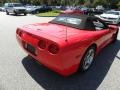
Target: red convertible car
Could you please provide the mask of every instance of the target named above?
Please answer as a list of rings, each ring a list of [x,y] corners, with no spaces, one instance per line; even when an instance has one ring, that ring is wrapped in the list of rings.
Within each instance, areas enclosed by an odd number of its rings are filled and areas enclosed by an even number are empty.
[[[83,71],[81,72],[87,71],[90,67],[93,61],[94,61],[94,57],[98,54],[98,52],[108,44],[112,42],[115,42],[117,37],[118,31],[119,30],[117,26],[111,25],[107,25],[102,21],[98,18],[93,16],[79,15],[61,14],[53,20],[47,23],[40,23],[28,25],[21,27],[17,28],[16,32],[16,36],[19,43],[24,50],[31,56],[41,64],[46,67],[64,76],[67,76],[72,74],[79,70]]]

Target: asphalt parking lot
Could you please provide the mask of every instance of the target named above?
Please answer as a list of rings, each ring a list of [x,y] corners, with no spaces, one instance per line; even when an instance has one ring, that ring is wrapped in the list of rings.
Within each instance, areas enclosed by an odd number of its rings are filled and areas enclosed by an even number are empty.
[[[16,39],[15,33],[18,26],[22,26],[26,24],[38,23],[47,22],[53,19],[53,17],[37,17],[33,15],[21,16],[23,15],[17,16],[11,15],[7,16],[4,12],[0,12],[0,90],[94,90],[98,89],[99,90],[120,90],[120,31],[119,33],[117,42],[109,45],[102,50],[96,58],[96,59],[93,65],[88,72],[84,73],[85,74],[79,73],[77,73],[71,76],[66,78],[59,75],[36,63],[29,57],[27,55],[20,47],[17,42]]]

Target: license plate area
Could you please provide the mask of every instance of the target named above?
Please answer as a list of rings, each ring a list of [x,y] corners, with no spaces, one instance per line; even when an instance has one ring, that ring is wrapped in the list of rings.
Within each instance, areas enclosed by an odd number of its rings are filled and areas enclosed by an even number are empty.
[[[35,54],[36,50],[32,45],[31,45],[27,43],[24,43],[24,47],[27,51],[36,56],[36,52]]]

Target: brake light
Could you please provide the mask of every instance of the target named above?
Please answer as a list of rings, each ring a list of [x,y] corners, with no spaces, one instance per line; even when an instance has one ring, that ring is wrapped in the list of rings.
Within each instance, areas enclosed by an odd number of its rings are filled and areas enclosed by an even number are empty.
[[[48,47],[48,51],[53,54],[57,54],[59,51],[59,47],[57,46],[58,45],[52,44]]]
[[[19,35],[21,38],[23,34],[20,30]]]
[[[40,40],[38,43],[39,48],[44,49],[46,48],[46,42],[44,40]]]
[[[21,30],[17,29],[16,33],[21,37],[22,37],[23,32]]]
[[[17,29],[16,33],[18,34],[19,33],[19,29]]]

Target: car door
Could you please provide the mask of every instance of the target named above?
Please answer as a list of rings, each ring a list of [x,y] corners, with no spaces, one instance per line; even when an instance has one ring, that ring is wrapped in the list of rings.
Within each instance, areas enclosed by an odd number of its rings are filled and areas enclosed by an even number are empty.
[[[110,42],[112,37],[112,33],[108,26],[102,21],[100,19],[96,19],[92,21],[94,22],[93,23],[95,27],[96,31],[95,30],[98,40],[97,41],[99,48],[103,48],[105,46]]]
[[[8,9],[6,10],[10,13],[12,13],[13,5],[12,4],[8,4]]]

